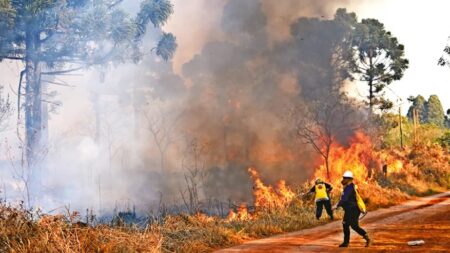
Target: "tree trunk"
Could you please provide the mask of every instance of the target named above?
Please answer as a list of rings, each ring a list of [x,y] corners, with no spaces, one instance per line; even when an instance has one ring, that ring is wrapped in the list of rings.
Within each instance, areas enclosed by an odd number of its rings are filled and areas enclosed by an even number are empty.
[[[159,148],[160,156],[160,167],[162,175],[164,175],[166,173],[165,164],[165,150],[161,149],[163,148],[157,147]]]
[[[328,151],[326,156],[325,158],[325,162],[327,174],[327,179],[329,180],[331,179],[330,176],[329,160],[329,151]]]
[[[369,112],[370,116],[372,116],[373,110],[373,101],[374,97],[373,90],[373,69],[374,69],[372,57],[373,55],[372,51],[370,49],[369,54]]]
[[[372,77],[369,81],[369,112],[371,116],[373,112],[373,84]]]
[[[404,149],[403,144],[403,137],[402,122],[401,107],[399,107],[399,124],[400,128],[399,126],[400,134],[400,143],[401,149]]]
[[[26,150],[26,156],[28,167],[35,167],[39,161],[39,155],[43,153],[42,149],[44,142],[42,134],[45,125],[48,125],[43,120],[42,92],[41,79],[41,63],[36,59],[36,55],[39,50],[39,36],[35,36],[31,33],[27,33],[27,40],[26,45],[27,50],[26,65],[26,81],[25,102]]]

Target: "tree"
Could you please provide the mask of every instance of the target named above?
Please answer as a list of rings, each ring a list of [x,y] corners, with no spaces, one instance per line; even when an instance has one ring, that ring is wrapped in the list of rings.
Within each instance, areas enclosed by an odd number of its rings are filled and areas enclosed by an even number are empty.
[[[157,28],[164,24],[173,11],[173,7],[169,0],[143,0],[136,16],[132,17],[120,7],[122,0],[0,0],[0,61],[5,59],[22,61],[25,68],[21,71],[18,87],[18,106],[19,120],[22,105],[25,112],[25,135],[27,164],[31,165],[38,155],[39,151],[46,141],[42,134],[47,124],[47,111],[43,98],[46,88],[43,84],[58,84],[52,77],[87,68],[97,65],[105,65],[132,60],[136,62],[141,59],[140,48],[147,26],[150,22]],[[156,54],[166,60],[171,57],[176,47],[175,38],[172,34],[163,33],[155,49]],[[21,96],[25,96],[25,104],[21,104]]]
[[[413,119],[413,110],[416,110],[419,116],[419,119],[420,123],[426,123],[427,113],[426,103],[427,103],[424,97],[420,95],[419,95],[415,97],[412,96],[407,99],[412,103],[412,104],[408,110],[407,115],[407,116],[411,122]]]
[[[409,62],[404,56],[404,46],[398,42],[397,38],[392,35],[391,32],[385,30],[384,25],[376,19],[364,19],[359,23],[354,24],[354,28],[351,40],[351,45],[354,52],[351,57],[352,67],[352,73],[359,77],[361,81],[367,82],[369,89],[369,96],[368,94],[370,112],[372,112],[375,106],[382,110],[391,108],[393,106],[392,102],[383,97],[384,88],[396,80],[400,80],[408,66]]]
[[[180,189],[180,194],[187,209],[189,213],[194,214],[199,212],[201,207],[200,199],[204,194],[203,189],[203,185],[206,173],[206,163],[204,155],[207,145],[198,142],[196,138],[187,137],[186,144],[185,154],[182,160],[182,168],[186,171],[184,175],[186,186],[185,190]]]
[[[447,109],[445,118],[446,120],[446,127],[449,128],[450,128],[450,108],[448,109]]]
[[[338,96],[332,94],[328,97],[316,102],[308,108],[302,105],[292,110],[289,119],[293,121],[297,135],[305,143],[310,145],[324,160],[328,179],[330,179],[330,171],[332,167],[330,159],[331,150],[335,145],[339,137],[348,136],[361,126],[357,116],[357,110],[343,93]]]
[[[335,14],[334,19],[330,20],[317,18],[308,18],[304,17],[300,18],[290,26],[292,39],[290,42],[280,45],[280,51],[274,52],[275,58],[282,54],[281,61],[274,67],[279,67],[280,72],[285,71],[290,68],[297,73],[302,96],[306,99],[314,101],[328,95],[329,93],[342,87],[343,83],[348,79],[352,79],[348,58],[351,52],[348,38],[351,36],[352,28],[357,21],[355,13],[349,13],[344,9],[338,9]]]
[[[427,121],[428,123],[443,127],[445,122],[445,116],[443,108],[438,96],[436,95],[431,95],[428,100],[427,103]]]
[[[7,125],[9,119],[13,112],[14,110],[8,94],[5,98],[3,95],[3,87],[0,87],[0,132],[4,131],[7,127],[8,123]]]
[[[174,142],[176,137],[175,132],[176,127],[178,122],[184,113],[182,112],[170,114],[167,110],[164,105],[160,103],[162,101],[155,101],[155,102],[148,111],[144,113],[144,117],[147,119],[148,125],[148,129],[159,152],[161,174],[165,175],[166,171],[166,155],[167,151],[170,146]]]
[[[445,47],[443,51],[443,55],[438,59],[438,65],[441,66],[446,66],[450,67],[450,60],[448,58],[450,55],[450,46],[447,40],[447,45]],[[449,38],[450,40],[450,37]]]

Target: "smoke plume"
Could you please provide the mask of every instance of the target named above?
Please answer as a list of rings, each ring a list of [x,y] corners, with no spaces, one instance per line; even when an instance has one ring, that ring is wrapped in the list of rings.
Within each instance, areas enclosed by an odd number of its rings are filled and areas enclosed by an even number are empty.
[[[81,72],[82,76],[66,77],[59,81],[76,87],[47,87],[60,93],[56,98],[64,103],[51,116],[49,130],[51,143],[45,153],[46,168],[40,172],[41,190],[32,193],[37,203],[49,209],[69,204],[76,209],[92,208],[104,213],[116,208],[129,208],[134,205],[144,211],[162,201],[183,206],[182,198],[188,194],[186,186],[191,179],[198,183],[202,199],[216,199],[220,201],[248,201],[251,197],[251,183],[246,169],[251,166],[260,171],[264,180],[271,182],[284,178],[288,184],[299,184],[309,177],[320,159],[311,148],[297,140],[292,127],[286,117],[288,109],[295,105],[308,103],[325,97],[341,87],[344,76],[339,76],[332,63],[333,48],[342,37],[342,31],[332,20],[337,7],[345,5],[347,1],[305,0],[272,1],[268,0],[189,1],[175,0],[175,13],[166,28],[178,37],[179,48],[173,61],[164,62],[152,55],[152,46],[158,34],[147,34],[144,61],[136,65],[126,64]],[[24,190],[24,180],[15,176],[16,188]],[[7,132],[8,139],[14,139],[14,133]],[[10,141],[9,146],[15,147],[21,144]],[[9,160],[18,161],[19,152]]]

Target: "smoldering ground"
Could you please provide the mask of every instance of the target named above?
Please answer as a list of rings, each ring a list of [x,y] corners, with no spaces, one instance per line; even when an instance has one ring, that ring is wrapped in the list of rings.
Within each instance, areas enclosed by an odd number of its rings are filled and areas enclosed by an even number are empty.
[[[329,96],[334,91],[340,89],[346,77],[337,72],[332,63],[333,47],[342,38],[342,30],[331,21],[337,7],[345,6],[348,1],[302,1],[230,0],[204,5],[215,10],[210,14],[202,12],[211,24],[193,28],[201,37],[188,39],[185,31],[189,28],[189,19],[178,25],[169,23],[167,27],[177,36],[179,47],[173,61],[164,62],[152,55],[151,48],[156,35],[149,34],[145,44],[147,54],[139,65],[128,64],[82,72],[80,76],[66,77],[63,81],[76,87],[48,87],[60,93],[52,99],[62,101],[63,105],[56,108],[59,113],[50,115],[49,133],[51,142],[45,155],[46,167],[40,173],[40,191],[32,192],[37,204],[49,209],[69,204],[76,209],[90,208],[102,211],[135,206],[144,211],[160,203],[161,199],[168,204],[184,205],[183,198],[189,195],[187,186],[195,180],[203,207],[208,200],[241,202],[251,200],[251,184],[247,171],[248,166],[256,167],[261,172],[263,179],[270,183],[283,178],[290,184],[298,184],[310,177],[311,170],[320,163],[320,158],[308,146],[297,141],[292,125],[286,119],[287,110],[294,105],[302,104],[306,106],[313,101]],[[175,17],[184,10],[176,7],[187,5],[175,0]],[[203,1],[193,1],[192,6],[203,6]],[[14,139],[13,133],[8,132],[8,139]],[[10,140],[11,146],[20,145]]]

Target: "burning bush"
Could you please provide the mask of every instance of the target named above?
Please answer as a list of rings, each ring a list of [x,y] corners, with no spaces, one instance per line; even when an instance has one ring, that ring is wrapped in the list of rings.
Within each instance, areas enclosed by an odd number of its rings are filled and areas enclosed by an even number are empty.
[[[274,187],[270,185],[266,186],[262,181],[258,172],[253,168],[249,168],[248,171],[254,183],[253,187],[253,191],[255,214],[250,214],[246,205],[242,204],[237,208],[237,212],[234,212],[234,210],[230,210],[227,219],[228,221],[241,220],[247,220],[251,219],[259,212],[269,212],[273,210],[278,210],[286,208],[288,204],[290,204],[296,196],[296,195],[292,190],[287,187],[285,181],[283,180],[278,181],[277,185]]]
[[[266,209],[270,210],[276,208],[283,208],[292,201],[296,194],[288,188],[284,180],[280,180],[277,184],[275,188],[269,185],[269,186],[264,185],[257,171],[253,168],[249,168],[248,170],[254,183],[253,190],[254,201],[256,209]]]
[[[364,182],[375,177],[375,176],[383,173],[382,169],[384,165],[387,166],[389,173],[397,173],[403,170],[404,168],[405,161],[400,158],[398,153],[393,150],[377,150],[368,136],[361,131],[358,131],[350,140],[347,147],[336,144],[330,151],[330,160],[331,168],[329,180],[338,185],[344,172],[348,170],[352,171],[357,182]],[[315,177],[325,178],[327,177],[325,165],[321,165],[315,172]]]

